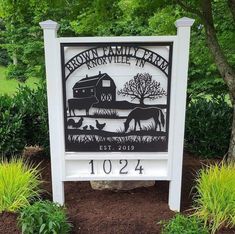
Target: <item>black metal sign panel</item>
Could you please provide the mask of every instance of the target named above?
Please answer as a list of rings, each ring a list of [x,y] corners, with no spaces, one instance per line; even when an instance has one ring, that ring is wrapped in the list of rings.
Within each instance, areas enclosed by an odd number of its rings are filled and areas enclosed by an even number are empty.
[[[170,97],[171,68],[172,60],[172,43],[81,43],[77,44],[73,43],[62,43],[61,48],[63,93],[64,103],[64,109],[65,143],[66,151],[79,152],[115,151],[136,152],[167,152],[168,148],[169,113]]]

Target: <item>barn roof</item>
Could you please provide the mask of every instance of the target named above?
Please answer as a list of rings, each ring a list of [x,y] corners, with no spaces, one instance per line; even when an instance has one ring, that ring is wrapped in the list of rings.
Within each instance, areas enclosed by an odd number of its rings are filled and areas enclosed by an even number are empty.
[[[111,78],[107,73],[99,73],[98,75],[87,77],[80,80],[73,86],[73,89],[79,88],[90,87],[95,87],[98,83],[100,79],[104,78],[104,77],[112,79]]]

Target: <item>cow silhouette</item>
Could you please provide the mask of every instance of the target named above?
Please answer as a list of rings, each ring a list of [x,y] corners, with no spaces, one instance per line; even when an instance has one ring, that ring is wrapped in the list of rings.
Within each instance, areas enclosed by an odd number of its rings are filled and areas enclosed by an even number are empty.
[[[90,115],[89,114],[89,110],[94,104],[98,103],[98,99],[94,96],[90,96],[92,97],[80,98],[76,98],[68,99],[68,107],[70,116],[72,116],[72,112],[75,117],[75,110],[80,110],[85,109],[86,113],[86,116]]]

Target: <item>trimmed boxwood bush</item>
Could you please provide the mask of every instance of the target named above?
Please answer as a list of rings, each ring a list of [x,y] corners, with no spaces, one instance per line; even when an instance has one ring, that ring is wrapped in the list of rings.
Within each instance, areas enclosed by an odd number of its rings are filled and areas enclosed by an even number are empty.
[[[43,82],[36,90],[32,90],[26,86],[27,87],[20,87],[19,91],[14,98],[14,101],[18,109],[18,112],[21,113],[24,126],[25,137],[25,141],[27,145],[39,145],[48,148],[49,146],[48,118],[47,105],[46,88]]]
[[[22,150],[25,144],[25,140],[24,126],[22,118],[22,114],[18,112],[14,102],[12,102],[12,98],[9,98],[11,97],[4,95],[6,96],[0,96],[0,154],[6,155],[11,154],[12,154],[21,150]]]
[[[186,149],[193,153],[208,158],[215,157],[223,157],[226,153],[228,149],[231,131],[232,117],[232,107],[226,102],[224,97],[217,98],[212,98],[211,100],[207,100],[202,98],[192,101],[187,108],[186,116],[185,137],[185,143]]]
[[[49,145],[49,139],[47,105],[46,88],[44,83],[34,90],[24,86],[20,87],[17,93],[12,97],[5,95],[0,97],[0,154],[7,155],[18,153],[22,150],[25,145],[38,145],[43,146],[48,153]]]
[[[38,201],[33,204],[33,205],[23,208],[20,214],[19,221],[19,226],[21,227],[22,231],[23,234],[33,234],[37,233],[46,234],[51,234],[55,233],[62,234],[66,234],[70,232],[71,226],[68,222],[65,211],[65,208],[56,203],[55,203],[48,201]]]

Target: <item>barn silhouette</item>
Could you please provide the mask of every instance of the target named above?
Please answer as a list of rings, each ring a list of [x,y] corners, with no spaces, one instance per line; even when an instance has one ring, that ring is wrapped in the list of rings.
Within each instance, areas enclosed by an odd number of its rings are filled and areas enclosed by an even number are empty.
[[[99,103],[103,103],[106,102],[111,103],[116,101],[116,86],[113,80],[107,73],[102,73],[100,71],[98,75],[88,77],[88,75],[84,78],[78,81],[73,87],[73,97],[76,98],[87,98],[93,96],[94,96],[98,99]]]

